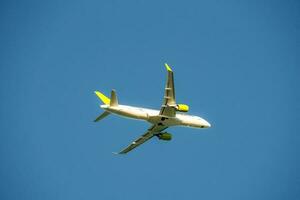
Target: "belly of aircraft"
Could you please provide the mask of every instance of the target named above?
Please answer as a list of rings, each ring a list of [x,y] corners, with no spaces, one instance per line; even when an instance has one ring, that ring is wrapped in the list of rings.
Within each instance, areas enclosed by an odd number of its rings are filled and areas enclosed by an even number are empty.
[[[149,116],[147,112],[140,108],[127,106],[120,106],[116,107],[110,107],[108,110],[108,111],[124,117],[133,118],[135,119],[148,120]]]

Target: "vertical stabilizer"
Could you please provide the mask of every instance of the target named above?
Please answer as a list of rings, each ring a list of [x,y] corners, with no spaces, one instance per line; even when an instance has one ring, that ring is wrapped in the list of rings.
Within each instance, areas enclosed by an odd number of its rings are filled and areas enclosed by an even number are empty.
[[[111,93],[110,106],[118,106],[118,101],[117,97],[116,92],[115,90],[112,90]]]

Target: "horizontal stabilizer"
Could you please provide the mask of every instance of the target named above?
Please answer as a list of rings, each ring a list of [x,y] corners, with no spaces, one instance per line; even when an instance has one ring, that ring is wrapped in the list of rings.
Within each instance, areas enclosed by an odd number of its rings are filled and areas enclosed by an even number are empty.
[[[100,100],[106,105],[110,105],[110,99],[106,96],[100,92],[99,91],[95,91],[95,93]]]
[[[95,122],[97,122],[106,117],[110,114],[109,112],[105,111],[105,112],[98,116],[94,121]]]

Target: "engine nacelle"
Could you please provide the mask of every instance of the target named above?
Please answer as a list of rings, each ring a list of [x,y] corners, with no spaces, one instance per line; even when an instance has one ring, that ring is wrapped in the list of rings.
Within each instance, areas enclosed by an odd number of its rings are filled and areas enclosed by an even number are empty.
[[[177,104],[176,106],[176,110],[180,112],[188,112],[189,110],[189,106],[185,104]]]
[[[161,133],[157,135],[160,140],[164,140],[169,141],[172,139],[172,135],[170,133],[164,132],[165,133]]]

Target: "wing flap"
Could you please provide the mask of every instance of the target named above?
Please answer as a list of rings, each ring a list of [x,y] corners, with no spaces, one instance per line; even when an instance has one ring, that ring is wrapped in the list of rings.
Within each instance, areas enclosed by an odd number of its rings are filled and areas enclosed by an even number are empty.
[[[158,133],[166,129],[167,127],[168,126],[163,126],[153,125],[153,126],[149,128],[147,132],[140,137],[134,141],[128,146],[124,149],[117,154],[125,154],[142,144],[149,140],[150,139]]]
[[[174,77],[173,72],[170,66],[166,63],[165,66],[167,70],[167,79],[165,88],[164,93],[164,97],[163,104],[160,111],[160,115],[172,117],[174,117],[176,113],[175,104],[176,106],[175,94]]]

